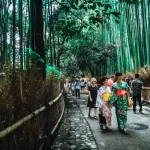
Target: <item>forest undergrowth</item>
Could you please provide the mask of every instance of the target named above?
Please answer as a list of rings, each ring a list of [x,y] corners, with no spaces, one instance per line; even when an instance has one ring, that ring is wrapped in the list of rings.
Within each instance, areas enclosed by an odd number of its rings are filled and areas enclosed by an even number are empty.
[[[61,91],[62,87],[61,82],[52,75],[47,77],[46,80],[42,80],[38,72],[32,70],[32,73],[29,73],[17,70],[12,74],[12,70],[8,68],[5,71],[4,69],[5,75],[0,78],[0,131],[1,131],[10,126],[14,123],[38,109],[43,106],[48,107],[48,103],[52,100],[58,96]],[[7,137],[2,141],[3,148],[5,148],[5,150],[9,149],[9,144],[12,150],[17,148],[18,149],[34,149],[39,147],[39,141],[46,136],[46,128],[47,124],[49,127],[49,131],[51,131],[57,122],[60,116],[62,109],[61,107],[62,105],[61,101],[48,108],[46,111],[41,113],[26,123],[14,132]]]

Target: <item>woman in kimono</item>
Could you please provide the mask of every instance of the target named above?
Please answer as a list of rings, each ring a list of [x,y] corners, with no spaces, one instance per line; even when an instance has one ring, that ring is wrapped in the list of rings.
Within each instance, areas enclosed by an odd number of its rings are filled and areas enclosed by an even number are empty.
[[[118,72],[117,74],[116,72],[116,77],[117,81],[113,84],[112,89],[112,95],[109,100],[110,104],[114,104],[116,108],[116,113],[118,125],[118,128],[120,132],[127,134],[126,128],[127,118],[127,105],[128,93],[130,90],[130,89],[127,83],[123,81],[122,82],[123,75],[122,77],[122,73]]]
[[[107,127],[106,128],[106,130],[110,130],[109,127],[111,124],[111,117],[112,115],[110,105],[108,100],[111,93],[110,87],[108,85],[108,79],[105,77],[104,76],[101,80],[101,82],[102,86],[99,89],[98,95],[100,98],[100,103],[99,107],[101,115],[100,113],[99,117],[100,115],[100,126],[103,131],[103,126]]]

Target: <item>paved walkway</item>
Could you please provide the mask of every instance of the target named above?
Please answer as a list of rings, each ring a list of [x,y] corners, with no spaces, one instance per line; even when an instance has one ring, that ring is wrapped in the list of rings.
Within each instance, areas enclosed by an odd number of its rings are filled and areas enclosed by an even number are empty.
[[[87,101],[87,97],[88,96],[84,95],[82,97],[83,100],[79,100],[80,106],[81,106],[81,110],[88,122],[98,145],[99,150],[150,150],[150,112],[145,110],[147,110],[147,107],[143,106],[143,114],[138,114],[140,113],[134,114],[133,114],[131,109],[128,110],[128,120],[127,125],[128,135],[121,133],[117,130],[117,123],[116,119],[115,110],[116,109],[112,108],[112,126],[110,127],[112,130],[113,131],[105,132],[101,132],[100,127],[98,122],[93,119],[89,119],[87,115],[88,114],[88,110],[86,106]],[[93,114],[92,114],[93,116],[95,115]],[[93,110],[92,113],[94,112]]]
[[[79,102],[78,104],[78,99],[72,98],[73,97],[68,97],[68,102],[67,100],[66,108],[63,120],[59,131],[55,141],[52,147],[52,150],[91,150],[98,150],[97,145],[95,141],[95,139],[92,133],[88,123],[86,119],[84,117],[80,109]]]
[[[117,129],[116,119],[114,107],[112,110],[113,115],[112,118],[112,125],[111,127],[112,131],[105,132],[101,132],[98,121],[93,118],[89,119],[87,115],[88,113],[88,108],[86,107],[87,103],[87,95],[85,95],[81,94],[81,99],[77,99],[73,97],[68,97],[67,107],[66,108],[64,118],[56,139],[52,148],[54,150],[66,150],[70,149],[83,150],[134,150],[150,150],[150,112],[146,111],[146,107],[143,107],[143,114],[133,114],[131,108],[128,112],[128,123],[127,125],[129,134],[127,135],[120,133]],[[94,114],[90,114],[93,115],[94,117]],[[94,112],[93,110],[92,113]]]

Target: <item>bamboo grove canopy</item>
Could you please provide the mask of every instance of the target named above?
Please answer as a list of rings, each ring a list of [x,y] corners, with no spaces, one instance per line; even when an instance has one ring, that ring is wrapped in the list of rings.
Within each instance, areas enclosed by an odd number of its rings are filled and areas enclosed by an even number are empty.
[[[0,3],[0,69],[2,70],[4,66],[10,65],[14,68],[27,69],[27,70],[33,67],[33,63],[39,61],[44,64],[42,67],[49,70],[54,70],[50,67],[56,67],[64,73],[70,75],[85,71],[97,76],[102,75],[111,74],[117,71],[127,72],[128,71],[138,71],[142,67],[146,65],[150,65],[150,0],[26,0],[1,0]],[[34,52],[36,61],[33,61],[28,49],[30,49]]]

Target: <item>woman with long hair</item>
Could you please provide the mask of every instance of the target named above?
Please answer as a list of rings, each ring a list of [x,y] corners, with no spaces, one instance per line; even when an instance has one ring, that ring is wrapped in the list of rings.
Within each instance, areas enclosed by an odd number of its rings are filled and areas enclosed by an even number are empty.
[[[116,77],[117,81],[113,84],[112,89],[112,95],[109,100],[110,102],[110,104],[114,104],[116,108],[116,112],[118,127],[119,131],[123,133],[127,134],[126,126],[127,120],[127,106],[128,94],[130,90],[130,89],[127,83],[122,80],[123,78],[122,73],[118,72],[117,74],[116,72]]]
[[[103,126],[107,127],[106,128],[106,130],[110,130],[109,127],[111,124],[111,115],[112,117],[111,109],[109,103],[109,97],[111,93],[111,90],[109,86],[108,85],[108,78],[104,77],[101,80],[101,87],[99,89],[98,95],[100,98],[100,103],[99,107],[101,114],[100,116],[99,114],[100,120],[100,126],[103,131]],[[104,116],[105,119],[101,118]]]

